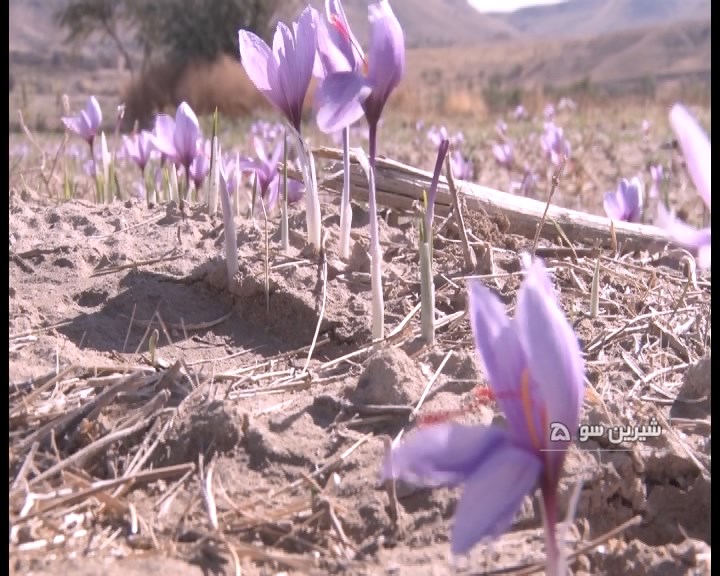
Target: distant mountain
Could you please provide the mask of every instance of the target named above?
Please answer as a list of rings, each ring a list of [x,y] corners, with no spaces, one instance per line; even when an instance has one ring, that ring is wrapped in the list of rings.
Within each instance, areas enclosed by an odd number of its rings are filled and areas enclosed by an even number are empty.
[[[580,38],[658,25],[665,25],[680,21],[699,20],[710,22],[711,0],[569,0],[561,4],[530,7],[506,14],[491,15],[494,19],[498,19],[504,22],[523,37],[544,39],[557,38]]]
[[[407,48],[461,45],[468,45],[491,41],[506,40],[519,36],[513,25],[494,15],[485,15],[476,10],[465,0],[390,0],[392,8],[403,28]],[[368,37],[368,0],[343,0],[343,7],[355,33],[363,44]],[[310,4],[319,10],[324,11],[325,0],[311,0]]]

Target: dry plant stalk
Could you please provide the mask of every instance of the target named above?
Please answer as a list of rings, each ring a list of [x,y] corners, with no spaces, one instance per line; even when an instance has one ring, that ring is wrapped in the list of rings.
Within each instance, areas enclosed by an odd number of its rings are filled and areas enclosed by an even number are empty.
[[[463,182],[461,192],[467,210],[482,210],[490,216],[500,214],[505,216],[509,223],[508,233],[534,239],[540,222],[545,218],[554,220],[562,227],[569,241],[593,245],[607,249],[611,248],[610,221],[605,217],[551,205],[531,198],[518,196],[470,182]],[[415,203],[421,202],[423,191],[428,189],[432,178],[432,173],[389,159],[378,157],[376,167],[377,203],[411,213]],[[660,252],[668,246],[678,247],[665,231],[654,226],[616,221],[614,228],[616,243],[620,243],[628,251],[647,250]],[[368,185],[355,157],[351,157],[351,181],[354,197],[363,200],[368,199]],[[437,215],[446,216],[453,206],[453,199],[449,190],[447,178],[441,177],[438,186],[435,208]],[[340,194],[342,189],[343,172],[332,165],[326,178],[319,183],[323,189]],[[321,147],[314,150],[314,157],[338,162],[342,162],[342,151],[334,148]],[[539,237],[555,240],[554,233],[543,228]],[[300,179],[298,172],[289,167],[288,174],[295,179]]]

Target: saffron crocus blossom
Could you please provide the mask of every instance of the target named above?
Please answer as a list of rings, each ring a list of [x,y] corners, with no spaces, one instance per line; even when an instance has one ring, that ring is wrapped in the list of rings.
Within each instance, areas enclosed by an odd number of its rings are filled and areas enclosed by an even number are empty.
[[[650,168],[651,182],[651,186],[648,194],[650,198],[657,198],[659,195],[660,185],[664,178],[664,170],[662,165],[658,164],[659,165],[651,165]]]
[[[90,96],[85,108],[78,115],[60,118],[67,129],[77,134],[87,142],[92,150],[95,137],[100,129],[102,122],[102,112],[99,104],[95,96]]]
[[[350,70],[334,72],[327,74],[317,93],[318,115],[318,125],[323,132],[330,133],[352,124],[365,114],[371,134],[377,127],[380,117],[390,95],[399,84],[404,74],[405,62],[404,34],[387,0],[381,0],[369,6],[370,34],[370,48],[367,61],[361,61],[362,66]],[[345,55],[353,54],[353,58],[360,53],[355,48]],[[372,152],[369,159],[374,162]]]
[[[301,135],[302,108],[316,62],[316,39],[318,15],[314,8],[308,6],[301,13],[297,22],[292,23],[292,29],[282,22],[278,22],[273,40],[272,52],[267,44],[254,34],[246,30],[239,30],[239,43],[241,63],[249,77],[256,87],[285,117],[297,140],[303,177],[307,190],[306,217],[308,242],[319,250],[321,238],[321,218],[314,162],[310,150]],[[283,248],[287,248],[287,219],[286,202],[283,206],[282,237]]]
[[[178,106],[174,120],[171,116],[164,114],[158,114],[153,134],[153,142],[158,151],[163,155],[169,158],[175,163],[184,167],[188,186],[191,177],[190,172],[190,167],[198,152],[198,140],[202,137],[197,117],[191,107],[185,101]]]
[[[153,139],[153,135],[147,131],[143,130],[131,137],[123,136],[124,148],[125,155],[135,163],[143,174],[154,150]]]
[[[578,342],[555,297],[552,284],[542,263],[536,259],[529,267],[518,295],[515,319],[506,315],[503,303],[482,283],[474,280],[469,286],[469,315],[476,346],[485,368],[488,382],[506,419],[506,427],[463,425],[449,422],[430,425],[415,431],[405,442],[392,449],[384,461],[383,476],[429,486],[464,486],[464,491],[457,505],[450,545],[454,554],[464,554],[483,539],[497,537],[509,527],[525,496],[539,484],[544,502],[548,574],[565,574],[554,534],[557,515],[557,488],[570,438],[550,440],[550,424],[561,423],[568,431],[577,430],[584,392],[584,366]]]
[[[268,213],[272,211],[276,205],[279,197],[279,189],[281,183],[277,167],[283,152],[283,142],[279,141],[270,157],[268,157],[261,139],[255,137],[254,142],[256,153],[256,158],[239,160],[238,169],[247,170],[254,173],[257,179],[257,191],[264,204],[265,209]],[[288,179],[288,203],[294,203],[302,199],[304,192],[302,184],[297,181]],[[253,210],[262,212],[262,208],[257,202]]]
[[[199,145],[197,154],[190,165],[189,174],[198,192],[201,188],[210,170],[211,150],[211,141],[206,140],[203,145]]]
[[[519,120],[524,120],[524,119],[528,118],[528,114],[526,110],[523,105],[518,105],[515,109],[513,113],[513,115],[514,119]]]
[[[340,0],[325,0],[325,16],[318,21],[317,50],[320,74],[325,80],[330,74],[356,73],[360,71],[365,62],[364,54],[350,27]],[[344,179],[341,200],[339,256],[346,259],[350,257],[350,234],[352,215],[350,200],[350,124],[342,126],[343,164]],[[323,114],[334,114],[343,109],[319,105],[316,119],[320,127],[332,122],[332,118],[325,118]],[[370,87],[360,82],[358,89],[358,100],[350,100],[352,107],[357,107],[362,115],[360,102],[370,94]],[[323,92],[322,88],[318,91],[319,97],[317,102],[322,104]]]
[[[381,257],[378,232],[375,181],[375,168],[378,124],[383,110],[391,94],[399,84],[404,74],[405,64],[405,51],[403,31],[387,0],[381,0],[368,6],[370,26],[370,44],[367,64],[363,69],[328,74],[318,90],[318,127],[325,132],[332,132],[350,125],[364,114],[368,124],[369,136],[368,148],[369,164],[368,168],[369,196],[371,275],[373,322],[372,335],[375,340],[384,336],[384,316],[381,277]]]
[[[240,30],[238,34],[241,64],[250,79],[256,87],[277,110],[284,116],[297,132],[301,132],[302,108],[311,79],[316,55],[316,32],[317,12],[311,7],[305,7],[298,20],[289,27],[284,22],[278,22],[273,39],[272,49],[257,35],[247,30]]]
[[[683,105],[675,103],[670,112],[670,122],[684,156],[688,172],[698,192],[709,210],[711,209],[711,146],[710,141],[704,131]],[[702,268],[709,267],[711,262],[711,228],[697,230],[680,221],[666,209],[661,201],[658,205],[658,225],[665,228],[676,241],[695,252],[698,264]]]
[[[493,143],[492,149],[494,157],[499,165],[507,170],[512,169],[513,159],[513,150],[511,142],[506,142],[502,144]]]
[[[551,164],[557,166],[562,162],[563,158],[570,156],[570,145],[564,136],[563,129],[559,127],[553,122],[545,122],[545,130],[541,137],[541,146]]]
[[[643,200],[643,184],[639,177],[635,177],[631,180],[625,179],[621,179],[616,190],[607,192],[604,197],[604,208],[608,217],[614,220],[629,222],[640,222],[642,216]]]

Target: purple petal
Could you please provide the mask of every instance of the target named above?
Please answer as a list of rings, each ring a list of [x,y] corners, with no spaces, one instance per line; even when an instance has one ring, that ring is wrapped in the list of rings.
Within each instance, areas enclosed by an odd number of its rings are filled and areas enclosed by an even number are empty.
[[[711,256],[711,228],[696,229],[677,219],[674,215],[669,213],[661,201],[658,206],[657,226],[665,229],[674,240],[676,242],[695,252],[697,263],[700,268],[706,268],[710,266]]]
[[[503,304],[485,285],[478,281],[470,281],[469,286],[469,311],[471,327],[477,349],[485,369],[488,383],[500,408],[505,415],[512,435],[520,442],[529,446],[533,445],[532,436],[539,428],[539,416],[534,408],[540,407],[535,381],[527,381],[530,388],[525,392],[529,396],[525,401],[522,394],[523,374],[527,366],[526,359],[516,332],[516,323],[507,317]],[[529,431],[529,425],[533,425],[534,431]],[[526,401],[530,402],[530,406],[526,406]]]
[[[329,75],[325,78],[316,93],[316,104],[317,112],[316,119],[319,129],[326,133],[331,133],[342,129],[350,125],[362,117],[364,112],[362,103],[369,97],[371,90],[366,80],[361,74],[354,72],[338,72]]]
[[[317,31],[317,47],[318,61],[321,65],[323,77],[333,72],[350,71],[355,70],[355,64],[352,49],[347,41],[332,23],[328,25],[325,19],[319,19]]]
[[[526,495],[532,491],[536,485],[543,464],[537,456],[510,443],[507,443],[487,456],[483,464],[465,483],[463,494],[458,502],[451,537],[451,546],[453,554],[465,554],[476,544],[486,538],[498,536],[509,528]]]
[[[611,219],[621,221],[625,219],[625,213],[626,213],[623,194],[619,194],[617,190],[605,192],[603,203],[606,214]]]
[[[268,215],[272,212],[277,204],[280,195],[279,191],[281,185],[280,178],[275,177],[270,183],[262,195],[259,195],[257,199],[258,205],[256,208],[256,215],[263,215],[263,208],[259,203],[261,197],[264,204],[265,210]]]
[[[198,119],[191,107],[186,102],[182,102],[177,109],[175,120],[175,130],[173,140],[179,161],[185,166],[189,166],[197,155],[197,141],[200,136]]]
[[[670,111],[670,123],[676,135],[686,161],[687,169],[694,184],[709,210],[711,206],[711,180],[710,176],[711,162],[711,144],[706,134],[697,122],[689,113],[685,107],[679,104],[675,104]]]
[[[441,423],[418,429],[412,432],[407,439],[397,446],[386,456],[381,477],[400,479],[413,484],[433,487],[440,486],[453,486],[465,481],[486,465],[487,459],[496,451],[506,449],[511,443],[508,435],[502,430],[496,427],[470,426],[453,423]]]
[[[372,92],[365,102],[366,115],[370,123],[377,123],[384,107],[390,95],[400,82],[404,74],[405,64],[405,54],[404,35],[402,29],[387,0],[382,0],[369,6],[370,32],[370,44],[368,68],[368,79],[372,87]]]
[[[62,117],[61,119],[66,128],[82,137],[84,139],[88,139],[85,129],[85,125],[81,116],[72,116],[68,117]]]
[[[516,320],[518,324],[519,337],[526,355],[531,376],[540,388],[547,411],[547,423],[560,422],[572,431],[577,428],[584,395],[584,366],[578,341],[576,336],[558,304],[552,284],[541,261],[535,260],[528,270],[518,295]]]
[[[643,203],[643,183],[638,177],[634,177],[627,185],[624,192],[625,194],[625,201],[627,221],[630,222],[641,222]]]
[[[90,97],[86,105],[85,112],[87,114],[88,122],[88,127],[94,136],[99,129],[102,123],[102,111],[98,102],[95,96],[90,96]]]
[[[288,179],[287,184],[288,203],[291,204],[298,202],[304,197],[305,189],[303,183],[299,181],[291,179]]]
[[[172,158],[176,157],[176,152],[174,143],[175,121],[171,116],[164,114],[158,114],[156,120],[152,140],[154,146],[160,153]]]
[[[272,77],[276,76],[277,70],[271,51],[267,44],[255,34],[246,30],[240,30],[238,34],[239,48],[241,63],[246,73],[256,88],[272,101],[272,99],[269,95],[272,91],[273,82]]]

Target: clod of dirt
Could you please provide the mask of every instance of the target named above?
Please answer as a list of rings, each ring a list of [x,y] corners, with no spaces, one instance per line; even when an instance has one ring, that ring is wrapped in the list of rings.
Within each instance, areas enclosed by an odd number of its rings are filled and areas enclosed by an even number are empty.
[[[357,387],[350,393],[351,401],[361,404],[385,404],[406,405],[419,399],[424,387],[424,378],[419,367],[404,351],[396,348],[388,348],[373,355],[358,381]]]
[[[241,415],[233,413],[221,401],[214,401],[207,405],[196,406],[182,415],[159,451],[159,460],[158,465],[170,465],[188,462],[196,462],[199,454],[203,453],[207,462],[213,453],[227,453],[233,450],[238,443],[240,438],[243,419]]]
[[[711,365],[710,356],[706,356],[689,367],[678,393],[678,398],[671,408],[670,416],[676,418],[703,418],[710,412],[711,398]]]
[[[709,546],[702,542],[691,540],[686,540],[682,543],[659,547],[649,546],[635,539],[627,545],[623,540],[613,539],[606,545],[599,546],[589,557],[590,561],[589,572],[596,574],[622,574],[626,576],[677,576],[691,574],[709,573]],[[707,554],[708,560],[702,559]]]

